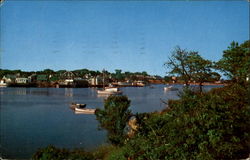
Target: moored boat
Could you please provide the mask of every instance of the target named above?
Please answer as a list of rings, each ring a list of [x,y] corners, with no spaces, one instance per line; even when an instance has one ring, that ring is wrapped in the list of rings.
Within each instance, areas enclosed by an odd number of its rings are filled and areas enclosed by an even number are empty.
[[[85,108],[86,106],[86,104],[81,104],[75,103],[71,103],[70,108],[74,109],[78,107],[79,108]]]
[[[82,104],[72,103],[70,106],[70,108],[74,110],[76,114],[94,114],[96,109],[86,108],[86,104]]]
[[[116,87],[105,87],[105,86],[104,71],[103,69],[103,90],[97,90],[98,95],[117,95],[122,94],[122,91],[118,90],[120,89]]]
[[[75,113],[78,114],[82,113],[83,114],[94,114],[96,109],[80,108],[76,107],[75,109]]]
[[[112,88],[109,87],[107,88],[106,88],[103,90],[97,90],[97,93],[101,95],[117,95],[122,94],[122,91],[119,90],[119,88],[111,87]]]

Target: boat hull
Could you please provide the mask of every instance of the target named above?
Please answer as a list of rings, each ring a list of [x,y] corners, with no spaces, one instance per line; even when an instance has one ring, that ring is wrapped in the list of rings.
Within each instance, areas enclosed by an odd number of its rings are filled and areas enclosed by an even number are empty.
[[[75,113],[89,114],[94,114],[96,109],[92,109],[80,108],[75,108]]]
[[[102,90],[98,90],[97,93],[101,95],[118,95],[123,93],[120,91],[110,91]]]

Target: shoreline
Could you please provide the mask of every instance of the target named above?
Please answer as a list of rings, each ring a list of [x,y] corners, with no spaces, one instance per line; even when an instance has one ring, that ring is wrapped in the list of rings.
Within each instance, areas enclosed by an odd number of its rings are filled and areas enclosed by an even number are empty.
[[[68,85],[64,85],[46,84],[42,84],[44,85],[38,84],[34,84],[34,83],[32,84],[12,84],[5,86],[0,86],[1,87],[21,88],[103,88],[103,85],[98,85],[82,86]],[[114,87],[122,88],[125,87],[145,87],[153,85],[185,85],[185,83],[151,83],[149,84],[144,86],[136,85],[115,85]],[[214,83],[206,82],[201,84],[203,85],[201,86],[210,86],[208,85],[217,86],[225,86],[229,84],[227,83]],[[199,83],[191,83],[188,85],[192,85],[199,86]],[[108,85],[104,86],[107,87],[108,87]]]
[[[215,86],[220,85],[224,85],[224,86],[229,84],[227,83],[213,83],[209,82],[205,82],[201,84],[203,85],[201,86],[214,85]],[[177,85],[175,84],[179,85],[183,85],[186,83],[166,83],[165,86],[166,84],[173,85]],[[199,83],[189,83],[189,85],[195,85],[199,86]]]

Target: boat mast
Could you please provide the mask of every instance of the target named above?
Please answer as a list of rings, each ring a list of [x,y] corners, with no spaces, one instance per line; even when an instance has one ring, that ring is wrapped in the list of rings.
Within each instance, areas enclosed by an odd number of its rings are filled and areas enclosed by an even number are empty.
[[[105,70],[103,68],[103,89],[105,89],[105,84],[104,83],[105,81],[104,76],[104,72]]]

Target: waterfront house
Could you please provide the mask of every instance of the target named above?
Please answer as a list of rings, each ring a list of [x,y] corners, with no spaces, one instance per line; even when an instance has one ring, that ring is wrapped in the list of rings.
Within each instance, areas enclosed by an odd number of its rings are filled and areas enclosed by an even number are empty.
[[[15,82],[19,84],[25,84],[29,82],[29,79],[27,78],[22,77],[24,78],[20,77],[17,77],[19,78],[16,78]]]
[[[16,76],[14,75],[7,75],[3,77],[2,80],[6,83],[14,83],[16,78]]]

